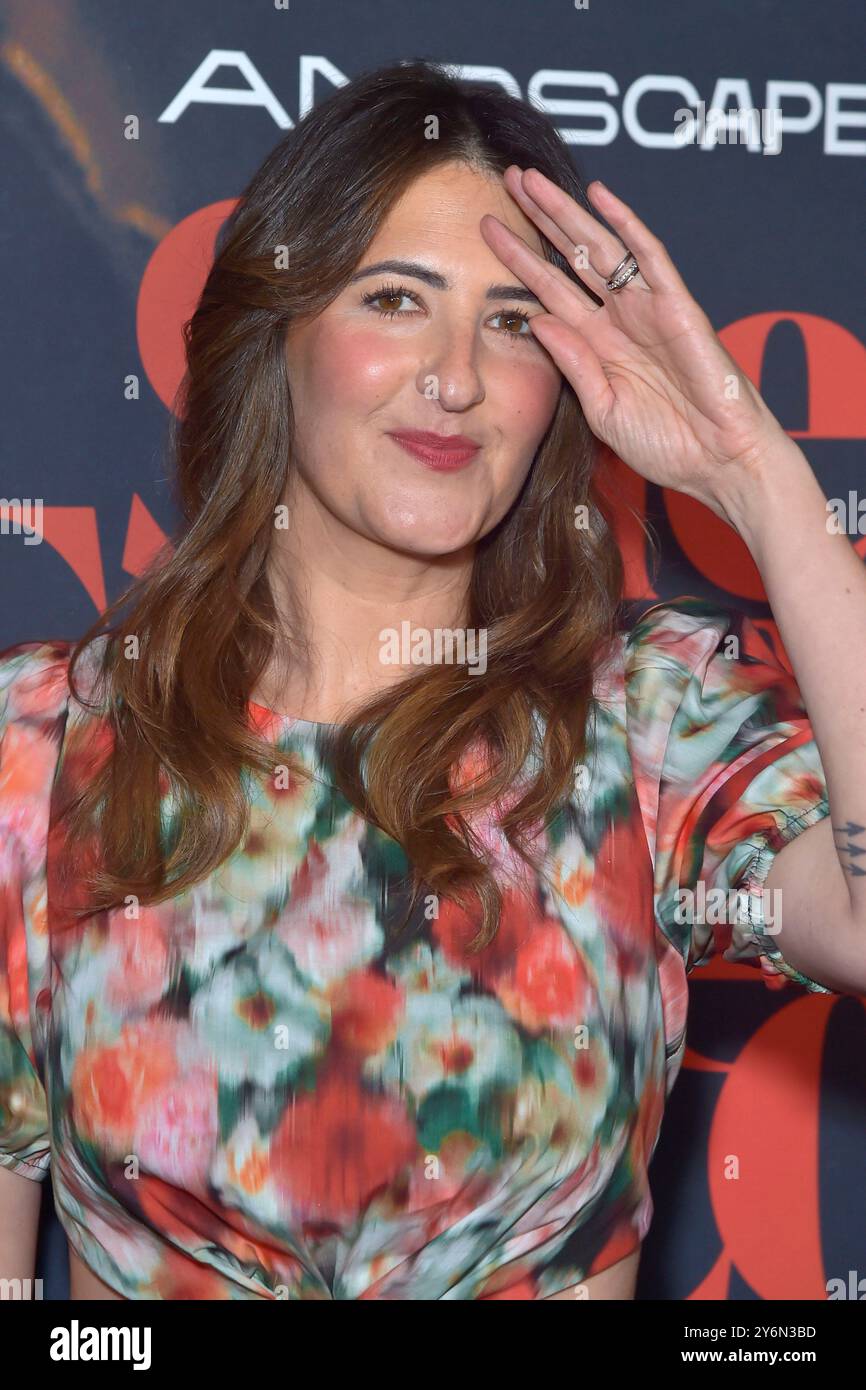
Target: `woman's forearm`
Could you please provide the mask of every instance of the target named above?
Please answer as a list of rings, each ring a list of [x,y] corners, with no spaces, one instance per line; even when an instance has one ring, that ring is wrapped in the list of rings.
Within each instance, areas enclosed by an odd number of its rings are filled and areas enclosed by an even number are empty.
[[[804,454],[791,440],[746,479],[741,475],[722,501],[726,511],[756,561],[781,639],[806,705],[826,776],[835,844],[851,899],[852,915],[866,927],[866,570],[847,536],[829,531],[825,497]]]

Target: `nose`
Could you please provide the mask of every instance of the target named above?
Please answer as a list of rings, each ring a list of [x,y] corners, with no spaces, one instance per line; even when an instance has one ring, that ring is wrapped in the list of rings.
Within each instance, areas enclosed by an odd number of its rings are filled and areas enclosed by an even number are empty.
[[[469,327],[452,325],[438,330],[435,336],[424,340],[425,350],[419,363],[417,382],[419,391],[428,399],[438,399],[448,411],[462,411],[484,400],[485,391],[477,360],[478,344],[474,331]]]

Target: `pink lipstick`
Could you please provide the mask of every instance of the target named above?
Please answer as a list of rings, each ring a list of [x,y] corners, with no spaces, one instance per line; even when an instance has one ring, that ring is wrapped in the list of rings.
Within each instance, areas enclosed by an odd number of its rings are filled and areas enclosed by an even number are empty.
[[[456,471],[465,467],[471,462],[481,447],[475,440],[463,435],[441,435],[431,432],[411,430],[387,432],[404,449],[429,467],[437,471]]]

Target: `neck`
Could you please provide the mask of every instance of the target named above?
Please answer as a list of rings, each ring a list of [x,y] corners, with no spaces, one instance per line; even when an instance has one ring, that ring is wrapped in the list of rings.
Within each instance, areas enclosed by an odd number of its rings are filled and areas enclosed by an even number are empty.
[[[253,699],[269,708],[319,722],[341,722],[350,710],[410,674],[417,667],[393,662],[394,644],[382,639],[384,630],[402,632],[402,624],[432,631],[460,626],[466,622],[466,598],[472,567],[473,547],[442,557],[427,557],[399,552],[357,533],[327,511],[306,487],[299,487],[289,511],[289,527],[276,531],[269,564],[269,577],[284,630],[295,637],[288,644],[289,661],[281,663],[278,653],[253,692]]]

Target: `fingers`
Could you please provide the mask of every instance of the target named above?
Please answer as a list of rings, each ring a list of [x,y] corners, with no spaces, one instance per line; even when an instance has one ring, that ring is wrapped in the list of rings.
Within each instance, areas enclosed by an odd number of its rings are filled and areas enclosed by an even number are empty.
[[[598,355],[579,329],[561,322],[551,315],[541,314],[530,318],[530,326],[543,347],[550,353],[560,370],[575,390],[590,428],[597,433],[602,429],[605,416],[614,404],[614,395]]]
[[[506,186],[526,214],[557,247],[576,270],[575,259],[576,251],[583,249],[586,253],[580,268],[587,274],[593,289],[604,290],[604,283],[625,253],[621,243],[590,213],[580,207],[570,195],[535,169],[519,171],[513,166],[505,173]]]
[[[530,248],[524,240],[493,215],[484,213],[480,221],[482,233],[497,256],[534,292],[549,311],[567,321],[595,313],[598,307],[564,272]]]
[[[524,188],[521,173],[517,166],[510,166],[504,177],[508,191],[525,213],[538,227],[546,239],[558,249],[577,274],[580,268],[575,263],[575,245],[570,238],[553,218],[547,215],[535,200],[531,198]]]
[[[771,990],[780,990],[788,986],[790,982],[788,978],[773,965],[766,956],[760,955],[759,962],[764,985]]]
[[[573,262],[574,247],[586,246],[590,271],[594,278],[593,286],[604,292],[605,282],[626,254],[626,248],[634,254],[640,266],[640,274],[629,283],[632,288],[657,289],[681,288],[682,283],[663,246],[627,206],[596,180],[588,186],[587,193],[619,235],[610,233],[596,217],[582,207],[566,192],[536,169],[521,170],[511,165],[505,176],[506,186],[526,213],[546,236]]]
[[[666,291],[683,290],[685,287],[662,242],[654,236],[628,205],[620,199],[598,180],[594,180],[588,187],[587,192],[593,202],[616,230],[623,242],[634,255],[649,286],[656,290]]]

